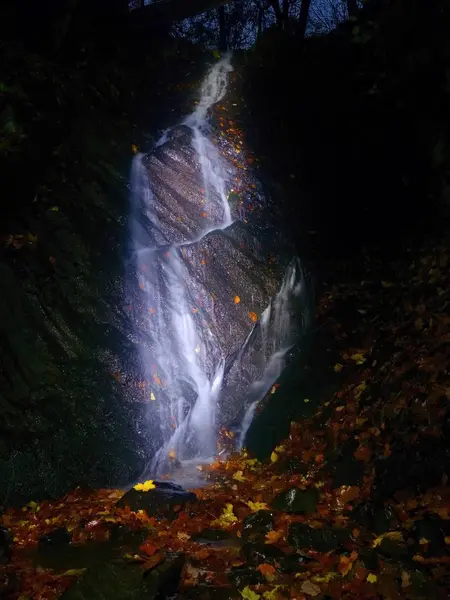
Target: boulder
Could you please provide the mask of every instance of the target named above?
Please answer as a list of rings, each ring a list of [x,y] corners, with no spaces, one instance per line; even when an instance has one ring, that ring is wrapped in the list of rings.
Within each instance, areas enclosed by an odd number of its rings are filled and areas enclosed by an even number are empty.
[[[174,509],[175,506],[182,506],[189,502],[196,502],[196,496],[194,493],[185,491],[181,486],[167,482],[160,482],[156,484],[156,488],[148,491],[138,491],[133,488],[130,490],[118,501],[117,506],[122,507],[128,506],[133,511],[143,510],[150,516],[154,516],[160,518],[170,518],[175,516]]]

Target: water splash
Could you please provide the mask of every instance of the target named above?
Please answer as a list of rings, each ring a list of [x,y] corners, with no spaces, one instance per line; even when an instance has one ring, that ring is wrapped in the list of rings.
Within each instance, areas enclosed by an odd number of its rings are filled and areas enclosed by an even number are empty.
[[[183,256],[183,247],[198,242],[215,229],[227,229],[233,222],[227,198],[227,175],[218,150],[210,139],[209,110],[225,96],[228,76],[232,69],[230,57],[226,56],[211,69],[202,86],[200,99],[194,112],[181,123],[192,131],[192,143],[200,166],[206,205],[219,202],[219,220],[212,225],[206,226],[193,238],[183,242],[164,246],[164,236],[158,234],[158,220],[155,214],[155,200],[143,154],[135,156],[132,171],[132,200],[131,231],[135,271],[139,284],[139,299],[133,303],[135,325],[134,340],[138,339],[145,380],[149,385],[150,404],[155,399],[152,409],[154,414],[158,413],[158,427],[160,431],[160,448],[148,469],[152,475],[164,473],[173,463],[167,457],[190,464],[194,461],[207,462],[216,452],[218,419],[216,414],[218,402],[226,377],[226,356],[221,356],[212,364],[211,358],[217,350],[214,336],[208,328],[200,327],[197,315],[192,314],[192,306],[196,304],[193,292],[187,284],[191,275]],[[250,387],[246,401],[247,409],[241,432],[241,442],[251,421],[255,407],[265,392],[280,374],[285,354],[292,344],[292,311],[295,300],[301,293],[299,287],[299,267],[295,260],[287,270],[280,289],[248,336],[249,341],[257,330],[261,338],[261,375]],[[163,145],[169,140],[170,130],[165,132],[155,147]],[[248,345],[244,342],[241,353],[245,352]]]

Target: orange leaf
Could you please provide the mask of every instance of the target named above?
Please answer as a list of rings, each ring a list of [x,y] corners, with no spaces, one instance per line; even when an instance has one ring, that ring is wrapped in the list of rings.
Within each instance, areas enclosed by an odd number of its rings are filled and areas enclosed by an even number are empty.
[[[355,459],[367,462],[371,459],[372,453],[370,449],[367,445],[361,444],[355,452],[354,455]]]
[[[255,322],[258,320],[258,317],[256,313],[254,312],[249,312],[249,316],[252,321]]]
[[[235,296],[234,298],[234,302],[235,304],[239,304],[240,302],[240,298],[239,296]]]
[[[280,540],[283,535],[283,531],[278,531],[272,530],[267,533],[265,537],[266,543],[272,544],[276,543]]]
[[[257,569],[261,572],[268,581],[272,581],[275,577],[276,573],[276,570],[272,565],[265,563],[258,565]]]
[[[139,547],[140,551],[144,553],[148,556],[152,556],[156,554],[160,549],[160,548],[147,542]]]

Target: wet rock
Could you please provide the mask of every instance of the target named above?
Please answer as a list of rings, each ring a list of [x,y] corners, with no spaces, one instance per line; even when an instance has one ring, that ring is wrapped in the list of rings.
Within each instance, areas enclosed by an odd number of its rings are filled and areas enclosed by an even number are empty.
[[[434,515],[429,515],[418,521],[416,521],[411,531],[415,541],[415,551],[418,553],[433,556],[441,556],[449,553],[449,548],[445,542],[445,538],[449,527],[448,523]],[[427,544],[419,543],[427,539]]]
[[[0,565],[4,565],[9,563],[11,556],[12,537],[9,531],[5,528],[0,528]]]
[[[448,444],[443,444],[441,440],[428,438],[420,439],[411,447],[397,449],[385,460],[376,462],[376,471],[375,490],[380,497],[392,495],[403,488],[412,488],[422,492],[440,483],[443,477],[450,477],[450,448]]]
[[[18,587],[19,583],[18,578],[16,573],[10,572],[0,572],[0,599],[11,598],[14,592],[18,591]]]
[[[144,571],[140,565],[128,564],[119,562],[106,564],[88,569],[62,596],[60,600],[150,600],[154,598],[163,598],[173,596],[178,590],[181,572],[184,564],[184,557],[180,555],[172,555],[167,557],[164,562],[148,572]]]
[[[201,585],[200,585],[186,589],[183,593],[182,598],[188,600],[233,600],[242,597],[237,590],[230,587],[224,587]],[[180,596],[180,600],[182,600]]]
[[[323,552],[336,549],[342,546],[349,538],[349,532],[344,529],[314,529],[303,523],[294,523],[289,527],[288,540],[290,545],[297,549],[302,549],[311,548]]]
[[[148,530],[130,530],[126,527],[116,524],[111,528],[109,540],[103,541],[90,541],[82,545],[76,544],[46,545],[41,546],[37,549],[31,548],[28,555],[34,566],[61,571],[72,569],[90,568],[97,568],[106,563],[118,560],[126,553],[133,554],[137,552],[139,547],[148,536]]]
[[[118,501],[117,506],[122,507],[128,506],[133,511],[143,510],[150,516],[154,516],[160,518],[174,518],[176,514],[173,510],[175,506],[182,506],[189,502],[196,502],[196,496],[194,493],[185,491],[182,487],[176,484],[165,482],[158,482],[155,489],[150,490],[146,492],[138,491],[133,488],[130,490]]]
[[[298,474],[305,474],[308,470],[308,465],[296,457],[286,457],[285,459],[280,461],[277,465],[277,469],[276,470],[280,473],[287,473],[291,475]]]
[[[255,585],[265,583],[265,579],[263,575],[255,567],[251,566],[241,566],[237,567],[232,567],[230,570],[228,575],[230,580],[238,587],[244,587],[250,585]]]
[[[261,543],[247,543],[242,547],[242,551],[248,562],[257,564],[264,563],[272,563],[280,559],[285,557],[285,553],[281,549],[274,545]]]
[[[114,523],[109,530],[109,536],[110,544],[116,547],[129,547],[144,542],[148,534],[148,529],[144,530],[131,530],[126,526],[118,523]]]
[[[245,542],[252,542],[261,541],[263,542],[266,534],[273,529],[273,522],[274,514],[268,510],[262,510],[251,514],[245,518],[242,531],[242,537]]]
[[[225,215],[221,199],[216,190],[212,189],[205,190],[202,169],[194,144],[193,132],[191,128],[183,125],[173,129],[169,132],[167,141],[143,159],[154,196],[147,201],[145,214],[151,211],[152,219],[148,224],[155,244],[162,246],[189,242],[199,237],[206,228],[216,228],[224,222]],[[206,193],[208,193],[208,204],[206,212]]]
[[[377,549],[378,552],[389,558],[398,560],[409,556],[410,552],[405,544],[392,540],[388,538],[384,538],[381,542]]]
[[[307,568],[310,563],[315,561],[311,558],[300,553],[293,553],[295,554],[288,555],[283,558],[278,560],[279,568],[280,571],[287,574],[291,574],[299,572],[303,568]]]
[[[218,529],[208,528],[203,530],[198,534],[191,538],[200,543],[210,541],[214,542],[217,541],[221,541],[229,538],[229,534],[226,531]]]
[[[319,499],[319,491],[315,488],[309,488],[306,490],[301,490],[297,488],[291,488],[278,494],[271,502],[272,507],[279,511],[291,513],[306,514],[308,515],[314,513]]]
[[[43,536],[39,540],[39,546],[41,549],[46,548],[50,546],[55,547],[63,545],[70,544],[72,540],[72,536],[68,530],[64,527],[56,529],[49,533]]]
[[[381,505],[370,502],[362,502],[355,507],[352,512],[351,515],[357,524],[367,529],[372,530],[378,535],[397,528],[398,524],[395,512],[390,505]]]
[[[336,461],[333,466],[333,487],[337,488],[343,485],[347,485],[351,486],[360,484],[364,474],[364,463],[355,459],[353,456],[343,456]]]

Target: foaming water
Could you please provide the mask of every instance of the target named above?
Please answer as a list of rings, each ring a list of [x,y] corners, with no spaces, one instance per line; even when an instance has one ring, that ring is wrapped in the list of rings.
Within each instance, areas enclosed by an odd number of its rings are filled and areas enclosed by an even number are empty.
[[[131,230],[135,271],[138,277],[141,301],[135,308],[135,330],[132,338],[138,341],[150,402],[155,401],[153,408],[159,413],[157,426],[160,430],[160,447],[144,475],[159,476],[174,468],[179,473],[182,466],[188,479],[195,480],[198,463],[208,463],[217,451],[217,430],[221,420],[217,412],[218,400],[224,384],[227,356],[221,356],[212,366],[210,358],[213,354],[215,339],[210,330],[199,325],[199,317],[191,311],[196,299],[188,284],[190,275],[182,253],[183,246],[199,241],[214,229],[226,229],[233,221],[227,198],[227,179],[220,153],[210,139],[209,111],[226,93],[229,73],[233,70],[228,55],[211,69],[202,85],[200,99],[194,112],[181,123],[192,131],[192,145],[196,152],[203,182],[206,210],[209,203],[220,203],[220,221],[205,227],[192,239],[163,247],[158,243],[143,222],[153,226],[158,222],[154,212],[155,199],[142,153],[135,156],[132,168],[132,209]],[[248,398],[242,400],[242,406],[248,406],[241,431],[241,445],[251,421],[257,403],[279,375],[283,367],[285,354],[292,345],[292,303],[301,292],[299,281],[299,265],[294,260],[287,270],[278,294],[263,313],[258,324],[262,342],[262,358],[266,365],[263,376],[250,387]],[[168,129],[154,147],[162,146],[168,141],[170,134]]]

